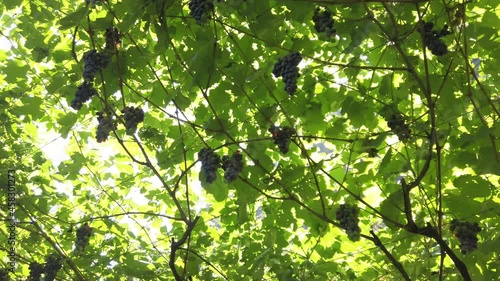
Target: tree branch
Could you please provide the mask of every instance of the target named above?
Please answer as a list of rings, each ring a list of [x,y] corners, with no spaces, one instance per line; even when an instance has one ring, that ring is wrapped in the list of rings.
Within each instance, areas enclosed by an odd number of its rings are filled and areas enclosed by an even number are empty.
[[[176,242],[174,238],[172,238],[172,242],[170,256],[169,265],[170,269],[171,269],[176,281],[182,281],[185,279],[179,275],[175,266],[175,261],[176,251],[186,242],[188,238],[191,234],[196,224],[200,217],[198,216],[191,222],[187,223],[187,228],[180,240]]]
[[[395,259],[395,258],[387,249],[382,243],[378,236],[375,234],[373,230],[371,230],[370,233],[371,234],[373,238],[372,240],[376,246],[380,248],[388,258],[391,262],[398,270],[402,275],[405,280],[410,281],[412,281],[411,280],[408,274],[405,270],[401,263]]]
[[[407,220],[407,224],[402,228],[409,232],[416,234],[422,235],[433,239],[439,244],[441,248],[452,260],[465,281],[471,281],[470,275],[466,266],[446,243],[442,238],[440,234],[437,229],[429,224],[424,227],[418,227],[413,219],[412,215],[411,204],[409,194],[409,189],[403,178],[402,184],[404,204],[404,208]]]

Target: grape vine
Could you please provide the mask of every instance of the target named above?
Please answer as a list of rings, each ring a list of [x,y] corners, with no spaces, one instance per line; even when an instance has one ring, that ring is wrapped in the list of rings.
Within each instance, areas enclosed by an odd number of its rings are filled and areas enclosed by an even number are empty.
[[[137,130],[137,125],[142,122],[143,122],[145,116],[144,111],[140,108],[129,107],[125,107],[122,111],[123,114],[124,112],[124,118],[125,122],[126,132],[129,135],[133,135]]]
[[[75,251],[77,253],[82,253],[84,252],[86,247],[88,246],[90,238],[92,234],[93,229],[86,223],[76,230],[76,234]]]
[[[280,59],[276,62],[272,71],[273,75],[277,78],[281,76],[285,85],[284,90],[290,95],[294,95],[297,90],[297,79],[300,77],[298,65],[302,59],[302,56],[297,52],[293,52]]]
[[[214,7],[213,2],[210,0],[190,0],[188,6],[190,10],[190,14],[196,21],[199,25],[203,24],[208,18],[209,14],[213,11]]]
[[[418,30],[423,36],[424,45],[430,50],[433,55],[440,56],[445,55],[448,51],[447,46],[440,38],[447,35],[452,33],[448,29],[446,24],[443,29],[439,31],[437,30],[433,30],[434,24],[431,22],[426,22],[422,21],[421,26]]]
[[[279,149],[281,153],[286,154],[288,153],[289,149],[289,145],[291,141],[291,137],[293,137],[296,133],[295,129],[292,128],[288,126],[281,127],[281,128],[274,125],[273,125],[268,129],[272,136],[273,140],[275,144],[277,144]]]
[[[341,204],[339,208],[336,213],[336,219],[340,221],[340,225],[346,232],[350,241],[358,241],[360,238],[360,229],[358,225],[359,220],[358,219],[359,210],[356,206],[349,204]]]
[[[224,155],[222,159],[222,168],[225,172],[224,177],[228,182],[232,182],[236,180],[243,169],[243,157],[240,151],[235,151],[231,157],[227,156],[229,155]]]
[[[36,262],[32,262],[31,264],[30,262],[29,269],[30,271],[28,279],[30,281],[40,281],[41,276],[44,272],[44,265],[40,264]]]
[[[116,129],[116,127],[111,116],[104,116],[102,112],[98,112],[97,115],[97,119],[99,123],[97,128],[96,137],[97,142],[101,143],[102,142],[106,141],[108,137],[110,132],[115,129]]]
[[[320,9],[319,7],[315,9],[312,19],[314,23],[314,27],[317,32],[325,34],[328,38],[336,34],[336,29],[332,27],[334,26],[334,21],[332,18],[332,14],[330,11],[326,11],[326,10],[320,13]]]
[[[205,177],[205,181],[209,183],[213,183],[216,180],[217,176],[217,169],[219,168],[221,161],[219,156],[210,148],[203,147],[199,152],[198,155],[202,165],[201,169],[203,170]]]
[[[44,268],[45,277],[44,281],[54,281],[57,274],[62,267],[62,259],[58,254],[54,253],[47,256]]]
[[[450,222],[450,231],[459,239],[461,252],[462,254],[466,254],[471,252],[477,249],[477,244],[478,240],[477,235],[481,230],[478,223],[472,223],[464,221],[459,221],[455,219]]]

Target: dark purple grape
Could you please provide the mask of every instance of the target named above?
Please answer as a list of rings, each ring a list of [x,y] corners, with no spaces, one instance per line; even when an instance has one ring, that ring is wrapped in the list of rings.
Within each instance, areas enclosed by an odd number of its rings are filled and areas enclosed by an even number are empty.
[[[232,182],[236,180],[243,169],[244,164],[243,163],[243,158],[242,154],[238,151],[235,151],[231,157],[227,155],[223,156],[222,161],[222,167],[225,172],[224,177],[228,182]]]
[[[217,173],[216,173],[221,163],[220,157],[210,148],[205,147],[203,148],[202,148],[198,154],[198,156],[201,162],[202,166],[201,168],[204,172],[205,177],[205,181],[209,183],[213,183],[216,179],[217,177]]]
[[[291,141],[291,139],[296,133],[295,129],[292,128],[288,126],[281,127],[277,127],[273,125],[269,129],[269,131],[272,135],[274,143],[277,145],[281,153],[285,154],[288,153],[289,149],[289,145]]]
[[[351,241],[358,241],[360,238],[360,229],[358,225],[359,221],[358,217],[359,211],[358,207],[354,205],[348,204],[342,204],[339,208],[336,213],[336,220],[340,221],[341,228],[345,230],[348,236]]]
[[[302,59],[302,56],[297,52],[292,52],[286,56],[278,59],[273,68],[272,72],[275,77],[282,77],[283,81],[285,84],[284,90],[290,95],[294,95],[297,89],[297,80],[300,75],[298,65]]]

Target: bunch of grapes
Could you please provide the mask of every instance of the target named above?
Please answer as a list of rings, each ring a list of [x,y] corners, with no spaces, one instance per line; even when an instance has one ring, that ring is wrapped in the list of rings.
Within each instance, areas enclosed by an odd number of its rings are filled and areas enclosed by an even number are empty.
[[[96,73],[101,70],[107,67],[109,63],[111,58],[107,52],[98,52],[95,50],[90,50],[84,54],[83,58],[84,62],[83,78],[89,81],[93,81]]]
[[[341,227],[347,232],[348,238],[352,241],[358,241],[360,238],[360,229],[358,225],[359,220],[358,219],[359,210],[356,206],[349,204],[342,204],[336,213],[336,219],[340,221]]]
[[[477,244],[478,240],[477,235],[481,230],[478,223],[471,223],[465,221],[461,222],[455,219],[450,222],[450,230],[454,235],[454,236],[458,238],[460,242],[461,253],[464,254],[471,252],[477,249]]]
[[[86,223],[76,230],[75,252],[79,253],[83,253],[86,247],[88,246],[90,238],[92,234],[92,228],[87,224],[89,223]]]
[[[294,95],[297,89],[297,80],[300,75],[298,65],[302,59],[302,56],[297,52],[293,52],[282,58],[279,58],[277,64],[276,62],[272,71],[273,75],[277,78],[279,77],[283,77],[283,81],[285,84],[284,90],[290,95]]]
[[[213,11],[214,7],[212,0],[190,0],[188,6],[190,10],[190,14],[196,21],[200,26],[208,17],[209,13]]]
[[[32,262],[31,264],[30,262],[29,269],[30,271],[28,279],[30,281],[40,281],[40,279],[43,272],[44,274],[44,267],[43,265],[36,262]]]
[[[118,29],[114,27],[111,27],[106,29],[105,34],[106,42],[105,49],[110,50],[114,50],[120,47],[121,43],[121,34]]]
[[[224,155],[222,159],[222,167],[225,172],[224,177],[228,182],[232,182],[237,179],[239,175],[243,169],[243,157],[240,151],[235,151],[231,157],[227,156],[229,155]]]
[[[387,123],[391,130],[397,135],[400,140],[404,140],[409,138],[410,137],[411,131],[408,126],[405,122],[403,118],[400,114],[394,114],[390,115],[390,118],[388,118]]]
[[[292,128],[288,126],[285,126],[281,128],[273,125],[269,128],[269,132],[271,132],[274,143],[277,144],[279,149],[281,153],[286,154],[289,150],[289,145],[291,141],[291,137],[295,135],[296,133],[295,129]]]
[[[97,128],[96,137],[97,142],[101,143],[102,142],[106,141],[109,135],[109,134],[112,130],[116,129],[116,127],[113,122],[113,120],[111,116],[104,116],[102,112],[98,112],[97,115],[97,119],[99,123]]]
[[[71,102],[71,107],[76,110],[77,110],[81,109],[82,105],[89,100],[93,96],[97,94],[97,91],[94,89],[92,84],[86,81],[84,83],[79,86],[78,87],[74,98]]]
[[[8,281],[10,280],[10,276],[9,275],[8,270],[4,269],[0,269],[0,281]]]
[[[129,107],[125,107],[122,111],[124,114],[125,125],[127,134],[132,135],[136,132],[137,128],[137,125],[142,122],[143,122],[145,116],[144,111],[140,108]]]
[[[431,22],[426,22],[422,21],[421,27],[418,31],[423,35],[424,45],[430,50],[433,55],[440,56],[445,55],[448,51],[447,46],[440,38],[447,35],[452,33],[448,29],[447,25],[444,26],[442,30],[438,31],[439,30],[433,30],[434,24]]]
[[[51,254],[46,257],[46,262],[44,268],[45,277],[44,281],[51,281],[55,280],[55,278],[58,272],[62,267],[62,259],[58,254],[54,253],[55,254]]]
[[[336,33],[336,29],[334,27],[333,29],[334,21],[332,18],[332,13],[326,10],[320,13],[320,9],[319,7],[315,9],[314,14],[312,18],[314,25],[315,30],[319,33],[323,33],[328,37],[330,37]]]
[[[202,170],[204,171],[205,177],[206,182],[211,183],[212,183],[216,180],[217,174],[216,172],[220,165],[221,160],[219,156],[210,148],[203,147],[199,152],[198,155],[202,165]]]

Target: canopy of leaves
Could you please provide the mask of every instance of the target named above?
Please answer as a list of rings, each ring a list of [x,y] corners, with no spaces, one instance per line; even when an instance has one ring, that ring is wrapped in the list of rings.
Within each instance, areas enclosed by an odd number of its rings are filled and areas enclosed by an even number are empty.
[[[9,238],[11,222],[15,224],[16,265],[10,277],[26,280],[31,263],[56,264],[58,280],[497,280],[500,266],[499,252],[500,98],[500,5],[498,1],[352,0],[217,0],[213,1],[145,0],[5,0],[0,2],[0,170],[2,187],[15,178],[15,217],[2,208],[2,236]],[[477,249],[471,244],[462,252],[461,232],[473,227],[472,240],[477,231]],[[351,230],[359,227],[360,233],[346,233],[339,206],[351,211]],[[3,237],[0,244],[2,268],[8,268],[10,245]],[[89,54],[92,49],[99,53],[99,64],[91,65]],[[276,66],[277,62],[293,61],[288,72]],[[7,188],[1,188],[2,202],[7,202]],[[91,86],[94,90],[84,97],[82,89]],[[210,162],[200,163],[201,149]],[[449,228],[453,219],[459,227]]]

